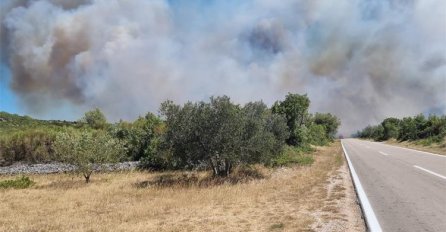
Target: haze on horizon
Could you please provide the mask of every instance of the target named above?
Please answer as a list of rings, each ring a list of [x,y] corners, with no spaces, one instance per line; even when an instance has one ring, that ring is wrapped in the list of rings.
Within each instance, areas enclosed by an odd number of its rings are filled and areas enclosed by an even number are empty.
[[[261,99],[270,106],[274,101],[283,99],[288,92],[308,94],[312,102],[312,111],[331,112],[342,119],[341,133],[347,135],[367,125],[376,123],[387,117],[401,117],[424,113],[446,114],[446,1],[436,0],[342,0],[336,1],[306,0],[194,1],[54,0],[1,0],[1,61],[11,75],[2,72],[0,84],[6,83],[27,113],[33,116],[50,117],[63,111],[75,112],[75,118],[93,107],[100,107],[110,120],[133,119],[150,111],[156,113],[161,102],[168,99],[181,103],[190,100],[206,100],[213,95],[227,95],[238,104]],[[1,104],[0,110],[6,110]]]

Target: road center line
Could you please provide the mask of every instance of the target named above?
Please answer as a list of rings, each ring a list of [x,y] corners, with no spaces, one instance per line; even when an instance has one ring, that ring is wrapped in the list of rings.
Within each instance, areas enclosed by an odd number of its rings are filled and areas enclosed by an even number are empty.
[[[412,166],[416,168],[417,168],[431,174],[446,180],[446,177],[444,176],[434,172],[421,167],[416,165]]]
[[[387,156],[390,155],[384,152],[379,151],[379,153],[383,155]]]

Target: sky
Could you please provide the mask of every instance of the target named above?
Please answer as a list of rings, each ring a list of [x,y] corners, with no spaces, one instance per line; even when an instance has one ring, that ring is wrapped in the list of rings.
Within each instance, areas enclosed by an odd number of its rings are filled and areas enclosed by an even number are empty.
[[[38,118],[76,120],[86,111],[99,106],[110,120],[132,120],[148,111],[156,113],[161,102],[168,99],[178,102],[206,100],[213,95],[228,95],[236,103],[261,100],[270,105],[283,98],[289,92],[309,95],[312,112],[331,112],[343,121],[339,133],[347,135],[370,124],[375,124],[387,117],[400,117],[431,113],[446,114],[446,1],[438,0],[285,0],[207,1],[155,0],[151,1],[135,0],[1,0],[0,11],[0,111],[31,115]]]

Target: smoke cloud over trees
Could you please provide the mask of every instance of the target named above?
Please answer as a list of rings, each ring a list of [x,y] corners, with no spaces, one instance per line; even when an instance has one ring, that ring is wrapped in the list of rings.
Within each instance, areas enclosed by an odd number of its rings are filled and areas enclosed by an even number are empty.
[[[46,0],[8,0],[0,2],[1,38],[1,61],[11,70],[10,88],[18,95],[23,106],[33,115],[48,115],[58,110],[60,104],[68,104],[80,113],[99,106],[110,119],[132,119],[149,111],[156,112],[161,102],[168,99],[178,102],[203,100],[213,95],[227,95],[237,102],[244,103],[259,98],[269,105],[288,92],[307,93],[312,101],[311,111],[330,112],[342,119],[341,133],[348,134],[369,124],[374,124],[388,117],[399,117],[424,113],[446,113],[446,1],[437,0],[385,0],[377,1],[357,0],[323,1],[319,0],[194,1]]]

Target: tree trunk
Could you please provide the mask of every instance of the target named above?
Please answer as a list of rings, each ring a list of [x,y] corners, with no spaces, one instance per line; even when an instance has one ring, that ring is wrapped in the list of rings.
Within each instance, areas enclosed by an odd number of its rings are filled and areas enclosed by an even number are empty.
[[[231,171],[231,167],[232,169],[231,165],[232,166],[230,162],[227,160],[225,162],[225,175],[228,176],[229,176],[229,175]]]
[[[89,183],[90,181],[91,172],[89,173],[84,173],[84,176],[86,183]]]

